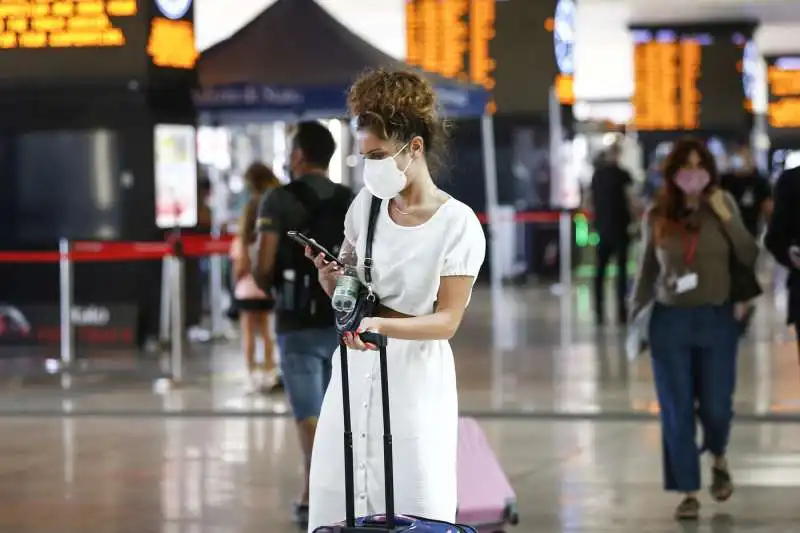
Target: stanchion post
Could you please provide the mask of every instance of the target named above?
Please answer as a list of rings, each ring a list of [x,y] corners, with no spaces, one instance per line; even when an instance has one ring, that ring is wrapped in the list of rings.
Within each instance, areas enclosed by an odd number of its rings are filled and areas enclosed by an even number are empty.
[[[172,302],[173,264],[174,261],[172,255],[167,255],[162,260],[162,267],[159,319],[159,342],[164,346],[170,341],[170,317],[172,312],[171,307]]]
[[[172,261],[172,270],[173,274],[171,286],[171,338],[170,361],[170,372],[173,384],[177,386],[183,379],[184,335],[185,335],[184,318],[184,277],[185,263],[183,257],[181,241],[177,241],[174,246],[174,255]]]
[[[497,223],[499,204],[497,184],[497,171],[493,116],[487,113],[482,117],[481,124],[482,141],[484,164],[484,181],[486,198],[487,214],[489,255],[491,263],[491,283],[493,288],[500,287],[502,283],[501,258],[499,252],[499,236],[500,230]]]
[[[559,217],[560,259],[560,283],[566,295],[570,293],[572,282],[572,215],[570,211],[566,210],[562,210]]]
[[[74,331],[71,317],[74,292],[73,283],[72,260],[70,256],[71,247],[68,239],[62,237],[59,241],[59,289],[60,325],[60,361],[63,368],[71,367],[74,360]]]
[[[212,338],[220,338],[223,334],[223,324],[222,295],[223,287],[222,256],[214,252],[209,258],[209,264],[210,268],[209,277],[209,299],[211,322]],[[220,237],[218,228],[213,235],[215,239]]]

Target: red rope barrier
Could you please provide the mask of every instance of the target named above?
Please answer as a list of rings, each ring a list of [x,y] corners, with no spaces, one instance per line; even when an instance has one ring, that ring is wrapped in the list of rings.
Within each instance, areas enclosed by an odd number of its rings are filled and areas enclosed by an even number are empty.
[[[529,211],[525,212],[516,212],[513,217],[513,222],[518,223],[558,223],[561,212],[554,212]],[[477,213],[479,220],[484,224],[488,223],[488,213]],[[593,218],[591,213],[577,210],[576,215],[582,215],[590,219]]]
[[[74,241],[68,257],[73,262],[110,262],[155,261],[174,254],[175,247],[179,244],[183,256],[195,258],[228,254],[233,237],[229,235],[214,237],[204,234],[181,234],[178,239],[173,235],[167,235],[167,242]],[[0,251],[0,263],[58,263],[63,257],[56,251]],[[512,221],[516,223],[558,223],[560,212],[543,212],[529,211],[515,213]],[[485,225],[488,221],[487,213],[476,213],[479,219]],[[579,213],[590,218],[590,213]]]
[[[118,262],[163,260],[163,258],[174,254],[174,244],[169,242],[128,242],[106,241],[76,241],[71,244],[71,251],[66,257],[74,262]],[[201,257],[220,254],[224,255],[229,252],[231,237],[214,238],[200,235],[193,235],[179,240],[183,248],[183,255],[189,257]],[[58,251],[0,251],[0,263],[57,263],[63,258]]]
[[[0,263],[55,263],[59,261],[60,257],[59,252],[47,251],[34,252],[16,251],[4,251],[0,253]]]

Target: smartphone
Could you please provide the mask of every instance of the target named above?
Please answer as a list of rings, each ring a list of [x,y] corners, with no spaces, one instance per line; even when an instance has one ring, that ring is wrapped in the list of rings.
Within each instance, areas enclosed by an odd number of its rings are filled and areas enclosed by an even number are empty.
[[[320,253],[324,255],[325,260],[329,262],[334,262],[342,266],[343,266],[339,259],[323,246],[314,240],[297,231],[288,231],[287,236],[302,246],[307,246],[313,249],[318,254]]]

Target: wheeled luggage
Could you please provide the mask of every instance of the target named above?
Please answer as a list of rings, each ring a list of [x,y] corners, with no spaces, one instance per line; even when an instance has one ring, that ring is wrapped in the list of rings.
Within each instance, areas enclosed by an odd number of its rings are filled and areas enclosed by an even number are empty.
[[[458,449],[458,501],[457,522],[469,525],[481,533],[502,533],[507,525],[515,525],[519,522],[516,507],[516,496],[482,429],[475,419],[461,418],[459,422]]]
[[[361,333],[361,339],[366,343],[370,343],[378,347],[380,355],[380,372],[383,422],[384,469],[386,514],[355,518],[354,481],[354,460],[352,426],[351,419],[347,351],[344,344],[340,343],[341,372],[344,426],[344,452],[346,520],[342,523],[317,528],[314,533],[374,533],[378,531],[398,533],[404,532],[425,533],[478,533],[471,527],[411,516],[396,515],[394,511],[394,496],[392,442],[389,406],[389,397],[386,348],[388,338],[372,333]]]

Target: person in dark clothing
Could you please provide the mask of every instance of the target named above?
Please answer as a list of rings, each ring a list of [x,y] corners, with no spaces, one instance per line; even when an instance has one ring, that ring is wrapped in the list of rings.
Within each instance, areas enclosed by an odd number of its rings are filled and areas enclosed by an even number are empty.
[[[595,225],[599,238],[596,254],[596,269],[594,287],[596,323],[601,326],[605,320],[605,283],[607,268],[612,258],[616,256],[617,270],[616,282],[617,316],[619,325],[627,322],[626,296],[628,280],[627,273],[628,251],[630,242],[629,227],[633,219],[632,192],[633,180],[630,174],[619,165],[620,149],[615,145],[610,147],[597,163],[591,184],[591,196],[595,219]]]
[[[275,189],[261,199],[256,225],[258,249],[253,267],[253,279],[267,291],[274,282],[277,299],[276,329],[280,355],[280,368],[283,382],[296,424],[305,468],[303,492],[294,506],[294,521],[304,527],[308,520],[308,480],[311,456],[317,422],[332,370],[331,356],[339,343],[329,296],[318,286],[316,269],[304,256],[302,247],[285,236],[288,230],[301,230],[325,225],[331,228],[338,241],[343,237],[345,215],[353,198],[352,190],[331,180],[327,172],[336,147],[333,135],[318,121],[300,122],[292,141],[288,170],[292,183]],[[294,255],[299,255],[299,263],[290,264]],[[319,235],[313,231],[307,236],[319,239]],[[326,245],[333,254],[337,253],[330,243]],[[308,278],[308,271],[313,272],[313,279]]]
[[[780,264],[789,269],[788,285],[788,323],[793,324],[798,334],[798,357],[800,357],[800,213],[797,208],[800,204],[800,168],[795,168],[784,171],[777,181],[774,188],[774,210],[770,219],[764,241],[765,246]]]
[[[736,202],[745,225],[755,238],[759,233],[761,228],[761,222],[768,219],[772,211],[772,191],[769,181],[759,173],[754,164],[751,152],[748,147],[742,147],[730,158],[731,172],[722,176],[721,183],[722,188],[731,194]]]
[[[731,171],[722,176],[720,186],[732,196],[738,207],[745,226],[754,238],[757,238],[761,230],[763,221],[767,221],[771,215],[773,207],[771,186],[768,180],[759,173],[755,166],[751,151],[748,146],[741,146],[734,153],[730,159]],[[748,304],[748,310],[741,320],[740,336],[746,335],[755,312],[755,304]]]

